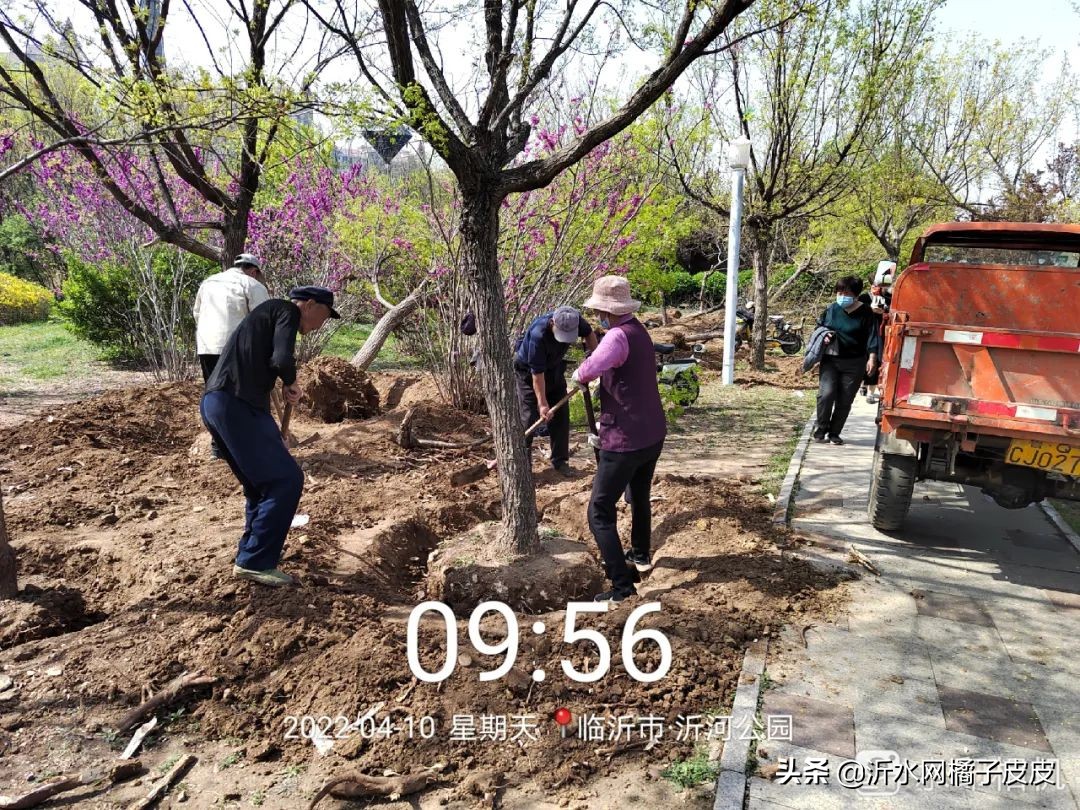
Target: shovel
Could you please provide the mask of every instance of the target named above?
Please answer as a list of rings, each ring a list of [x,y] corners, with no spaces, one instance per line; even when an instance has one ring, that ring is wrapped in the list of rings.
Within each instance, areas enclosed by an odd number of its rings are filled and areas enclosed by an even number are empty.
[[[454,473],[450,477],[451,486],[460,486],[478,481],[488,473],[496,468],[497,462],[493,460],[479,463]],[[554,413],[566,404],[579,390],[575,387],[554,405],[550,409],[549,413]],[[533,435],[546,421],[541,418],[527,428],[524,434],[526,439]]]
[[[588,426],[589,436],[589,444],[594,448],[594,457],[598,465],[599,462],[599,438],[596,425],[595,412],[590,388],[586,386],[582,389],[584,396],[584,404]]]

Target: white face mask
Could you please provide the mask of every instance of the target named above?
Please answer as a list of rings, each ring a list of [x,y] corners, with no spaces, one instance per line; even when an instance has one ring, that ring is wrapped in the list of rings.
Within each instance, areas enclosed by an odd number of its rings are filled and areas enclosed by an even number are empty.
[[[843,307],[850,306],[855,300],[854,296],[842,294],[838,294],[836,300],[839,305]]]

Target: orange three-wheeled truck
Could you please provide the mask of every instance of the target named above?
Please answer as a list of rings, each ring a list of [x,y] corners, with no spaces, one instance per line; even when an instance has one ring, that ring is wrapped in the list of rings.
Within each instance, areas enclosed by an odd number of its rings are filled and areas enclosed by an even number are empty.
[[[1080,225],[1005,223],[951,223],[930,227],[915,244],[910,264],[895,280],[883,354],[882,395],[868,513],[873,527],[884,531],[899,529],[906,518],[916,480],[939,480],[977,486],[1005,508],[1021,508],[1046,497],[1080,500]]]

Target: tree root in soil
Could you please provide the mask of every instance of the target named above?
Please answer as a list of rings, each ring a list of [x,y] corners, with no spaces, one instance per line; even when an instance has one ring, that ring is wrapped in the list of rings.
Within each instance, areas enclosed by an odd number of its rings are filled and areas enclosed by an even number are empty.
[[[387,797],[393,800],[419,792],[429,786],[447,766],[443,763],[438,763],[433,766],[404,775],[386,776],[373,776],[362,774],[355,774],[333,779],[321,788],[308,806],[308,810],[313,810],[327,795],[339,799],[357,799],[375,797]]]
[[[27,793],[13,799],[0,796],[0,807],[4,810],[26,810],[40,805],[62,793],[103,781],[107,781],[111,785],[142,773],[143,768],[139,759],[116,763],[108,768],[95,769],[85,773],[62,778],[37,787]]]
[[[196,674],[184,673],[175,678],[150,698],[124,715],[115,729],[120,732],[129,730],[140,723],[148,716],[160,708],[174,700],[186,689],[202,686],[211,686],[217,683],[217,677]]]
[[[441,440],[427,439],[416,436],[413,430],[413,424],[416,414],[415,408],[410,408],[405,415],[394,437],[394,441],[403,448],[411,450],[418,449],[461,450],[474,448],[490,442],[492,437],[486,436],[466,442],[449,442]]]

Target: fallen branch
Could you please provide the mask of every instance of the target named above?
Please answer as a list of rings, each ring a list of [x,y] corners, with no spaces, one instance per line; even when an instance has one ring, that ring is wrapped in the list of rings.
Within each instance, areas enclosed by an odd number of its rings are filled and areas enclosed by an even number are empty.
[[[17,798],[0,797],[0,807],[4,810],[24,810],[35,807],[62,793],[107,780],[111,785],[137,775],[143,771],[140,760],[133,760],[114,764],[108,770],[96,769],[79,775],[67,777],[39,786]]]
[[[134,805],[130,810],[146,810],[159,802],[173,785],[197,760],[194,755],[188,754],[183,757],[166,773],[162,779],[150,792],[146,797]]]
[[[467,442],[448,442],[440,440],[424,439],[416,437],[411,438],[416,447],[437,449],[454,450],[470,449],[490,442],[492,437],[486,436]]]
[[[212,676],[184,673],[175,678],[167,684],[152,697],[145,701],[122,717],[117,727],[117,731],[124,732],[139,724],[149,715],[178,697],[180,693],[187,689],[202,686],[208,686],[216,684],[218,679]]]
[[[606,748],[596,749],[595,753],[601,757],[605,757],[609,760],[619,754],[639,749],[643,749],[648,751],[655,747],[657,743],[656,739],[643,740],[645,739],[621,745],[617,745]]]
[[[849,552],[848,561],[859,564],[875,575],[880,576],[880,572],[877,568],[866,555],[856,549],[853,545],[849,545]]]
[[[685,335],[685,340],[690,343],[706,342],[715,338],[722,338],[724,335],[724,329],[720,328],[700,333]]]
[[[419,792],[429,786],[446,767],[443,762],[417,772],[406,775],[388,776],[371,776],[363,774],[355,774],[334,779],[322,787],[308,806],[308,810],[313,810],[327,795],[339,799],[356,799],[374,797],[387,797],[393,800]]]

